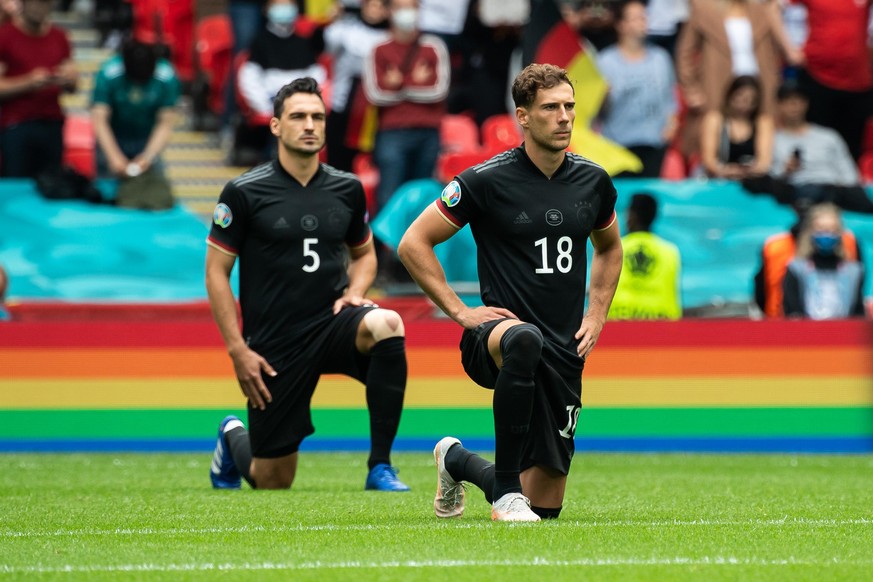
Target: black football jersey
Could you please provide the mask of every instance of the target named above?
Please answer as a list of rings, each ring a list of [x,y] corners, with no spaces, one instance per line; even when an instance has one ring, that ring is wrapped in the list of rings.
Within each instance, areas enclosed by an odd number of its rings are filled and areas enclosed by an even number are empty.
[[[332,305],[342,294],[348,283],[347,269],[348,259],[347,247],[360,247],[369,242],[371,236],[366,209],[365,195],[360,181],[353,175],[322,163],[310,182],[304,187],[274,160],[251,170],[225,185],[215,210],[208,243],[225,252],[239,257],[240,301],[243,323],[243,334],[248,344],[266,358],[285,342],[302,338],[306,332],[332,316]]]
[[[586,287],[587,241],[592,231],[607,228],[615,219],[616,191],[606,171],[595,163],[579,155],[567,153],[563,163],[551,178],[547,178],[528,157],[522,145],[466,170],[446,187],[436,205],[446,220],[458,228],[469,222],[476,243],[481,296],[485,305],[507,308],[523,320],[537,325],[548,339],[575,355],[576,342],[574,338],[583,317]]]

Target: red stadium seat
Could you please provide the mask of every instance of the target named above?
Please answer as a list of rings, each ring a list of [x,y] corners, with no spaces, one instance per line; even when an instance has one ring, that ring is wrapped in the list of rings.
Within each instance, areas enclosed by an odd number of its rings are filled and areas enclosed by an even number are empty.
[[[354,158],[352,164],[352,169],[361,181],[365,192],[368,210],[371,216],[375,216],[377,207],[376,198],[376,192],[379,181],[379,172],[372,160],[372,156],[367,153],[359,153]]]
[[[507,114],[493,115],[484,121],[482,127],[482,137],[484,149],[494,154],[516,147],[522,142],[522,134],[519,126],[514,116]]]
[[[65,120],[63,133],[64,147],[63,160],[64,164],[74,169],[81,174],[93,179],[96,173],[94,150],[96,146],[96,141],[90,116],[86,115],[69,115]]]
[[[665,153],[660,173],[660,177],[665,180],[684,180],[687,176],[685,161],[681,153],[677,149],[670,147]]]
[[[863,154],[859,160],[859,170],[862,181],[866,184],[873,184],[873,151]]]
[[[214,113],[219,114],[224,111],[224,94],[232,63],[232,54],[234,39],[230,20],[226,14],[217,14],[203,19],[198,23],[195,32],[195,53],[198,71],[205,75],[208,86],[208,109]]]
[[[480,163],[490,158],[492,154],[483,149],[470,151],[441,153],[437,161],[437,171],[438,179],[444,182],[448,182],[455,176],[469,167]]]
[[[474,120],[468,116],[462,115],[447,114],[442,117],[440,128],[440,134],[441,150],[445,152],[470,151],[480,148],[479,137],[479,130]]]
[[[194,74],[193,52],[194,26],[194,0],[126,0],[132,5],[133,19],[133,36],[145,42],[160,43],[170,48],[171,60],[177,74],[182,81],[192,81]]]

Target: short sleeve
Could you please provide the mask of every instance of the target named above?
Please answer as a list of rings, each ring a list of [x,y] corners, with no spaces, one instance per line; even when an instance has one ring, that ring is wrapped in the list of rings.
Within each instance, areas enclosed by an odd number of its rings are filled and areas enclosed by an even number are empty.
[[[167,108],[176,106],[181,92],[180,81],[175,71],[169,62],[164,62],[161,68],[160,79],[162,82],[162,88],[161,99],[159,105],[160,108]]]
[[[443,218],[458,229],[475,219],[481,209],[476,199],[475,187],[470,185],[476,183],[475,176],[470,174],[473,170],[467,170],[446,185],[436,202],[436,206]]]
[[[248,209],[243,192],[231,182],[224,187],[213,213],[211,229],[207,239],[208,244],[230,255],[237,256],[245,238]]]
[[[109,82],[105,72],[105,68],[103,68],[95,75],[94,86],[92,96],[92,105],[97,104],[110,105],[109,98]]]
[[[364,246],[371,241],[372,235],[369,223],[369,217],[366,204],[366,195],[360,182],[355,181],[353,208],[352,217],[346,235],[345,241],[349,248],[359,248]]]
[[[601,199],[600,210],[596,218],[594,229],[601,230],[610,226],[615,219],[615,206],[617,198],[617,193],[612,181],[606,172],[603,172],[602,178],[598,184],[598,188]]]

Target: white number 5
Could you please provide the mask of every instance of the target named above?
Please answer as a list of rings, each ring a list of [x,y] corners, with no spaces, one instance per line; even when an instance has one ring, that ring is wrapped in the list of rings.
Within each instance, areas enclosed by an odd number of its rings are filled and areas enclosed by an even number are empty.
[[[320,265],[320,258],[317,252],[310,247],[318,243],[318,238],[307,238],[303,240],[303,253],[304,257],[312,257],[312,263],[308,265],[303,265],[302,270],[310,273],[316,271]]]

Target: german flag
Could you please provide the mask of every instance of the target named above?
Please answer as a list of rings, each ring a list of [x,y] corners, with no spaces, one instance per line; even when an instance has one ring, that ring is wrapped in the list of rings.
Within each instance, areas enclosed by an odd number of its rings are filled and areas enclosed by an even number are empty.
[[[642,170],[642,162],[628,150],[592,131],[591,122],[597,116],[608,90],[607,83],[598,71],[593,57],[594,49],[574,30],[563,20],[555,0],[532,0],[530,20],[524,31],[522,39],[523,64],[538,63],[548,63],[564,68],[573,82],[576,96],[576,117],[573,129],[573,135],[569,149],[594,161],[602,166],[612,175],[626,171],[637,172]]]

